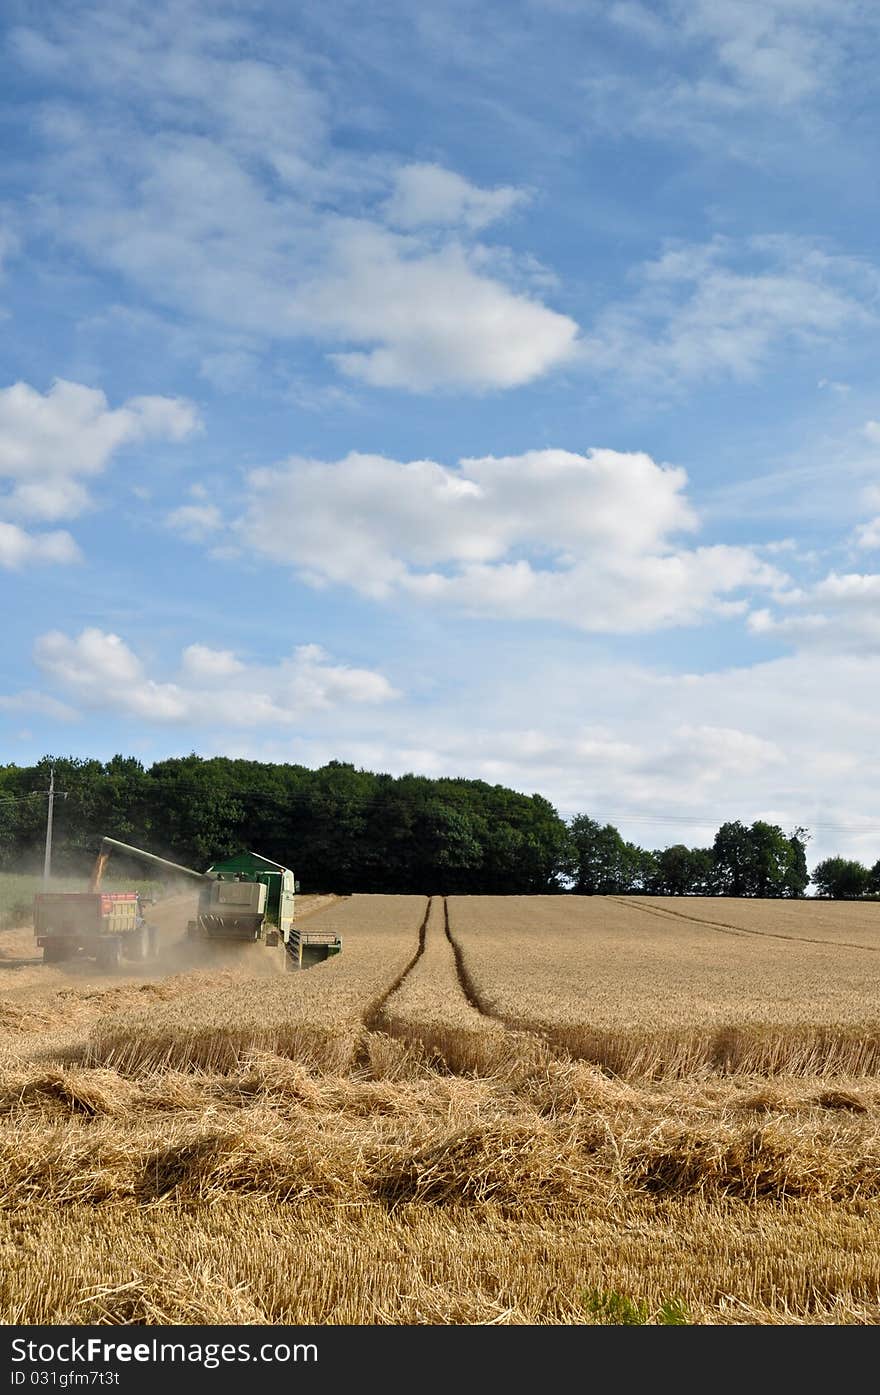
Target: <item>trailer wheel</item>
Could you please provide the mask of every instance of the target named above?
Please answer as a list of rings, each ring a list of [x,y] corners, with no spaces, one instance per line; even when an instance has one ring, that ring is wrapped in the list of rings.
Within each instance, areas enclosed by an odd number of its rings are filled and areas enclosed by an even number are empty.
[[[132,961],[141,962],[147,958],[148,950],[148,937],[146,927],[142,926],[127,937],[125,948],[125,957]]]
[[[113,937],[102,941],[98,946],[96,958],[99,967],[109,971],[119,967],[121,946],[119,938]]]
[[[43,947],[43,963],[52,963],[61,962],[67,958],[67,947],[61,943],[53,942],[46,942]]]

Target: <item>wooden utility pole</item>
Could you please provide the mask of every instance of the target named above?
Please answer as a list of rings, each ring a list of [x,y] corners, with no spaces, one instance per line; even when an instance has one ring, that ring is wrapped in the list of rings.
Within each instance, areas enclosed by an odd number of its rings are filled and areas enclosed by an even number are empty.
[[[55,791],[54,782],[54,764],[50,769],[50,782],[48,794],[48,802],[46,836],[43,876],[43,889],[48,891],[51,875],[51,863],[53,816],[53,811]]]

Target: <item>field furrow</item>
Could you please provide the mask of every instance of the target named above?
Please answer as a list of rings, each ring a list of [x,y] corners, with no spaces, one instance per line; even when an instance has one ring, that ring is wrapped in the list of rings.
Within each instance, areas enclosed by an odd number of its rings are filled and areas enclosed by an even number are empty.
[[[700,1070],[835,1074],[880,1072],[880,991],[873,947],[799,941],[789,944],[775,937],[744,933],[717,934],[718,926],[650,912],[610,897],[453,897],[449,900],[451,925],[479,1001],[512,1028],[541,1033],[554,1046],[624,1075],[681,1075]]]
[[[708,926],[720,930],[813,944],[880,952],[880,902],[830,902],[818,899],[798,901],[703,897],[671,898],[647,897],[629,898],[615,897],[619,904]]]
[[[379,1029],[420,1047],[429,1059],[438,1059],[454,1071],[490,1072],[511,1046],[510,1035],[501,1024],[483,1014],[469,1001],[459,977],[454,948],[447,934],[445,898],[433,897],[425,929],[423,952],[386,1002],[376,1025]]]

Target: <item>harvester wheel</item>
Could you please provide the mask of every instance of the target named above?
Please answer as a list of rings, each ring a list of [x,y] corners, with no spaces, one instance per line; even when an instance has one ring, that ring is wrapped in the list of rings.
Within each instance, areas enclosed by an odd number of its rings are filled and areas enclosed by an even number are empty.
[[[43,963],[50,963],[62,962],[67,957],[66,946],[60,943],[48,941],[43,945]]]
[[[141,926],[127,938],[125,946],[125,957],[131,961],[140,962],[146,959],[148,952],[148,937],[146,927]]]

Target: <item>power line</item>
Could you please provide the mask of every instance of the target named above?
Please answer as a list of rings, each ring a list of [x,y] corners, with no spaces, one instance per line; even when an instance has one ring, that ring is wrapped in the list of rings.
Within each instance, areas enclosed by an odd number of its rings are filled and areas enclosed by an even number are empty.
[[[0,805],[22,803],[32,800],[44,799],[48,799],[49,795],[49,791],[35,791],[25,795],[13,796],[0,796]],[[67,792],[56,791],[54,791],[54,798],[63,797],[67,797]]]

